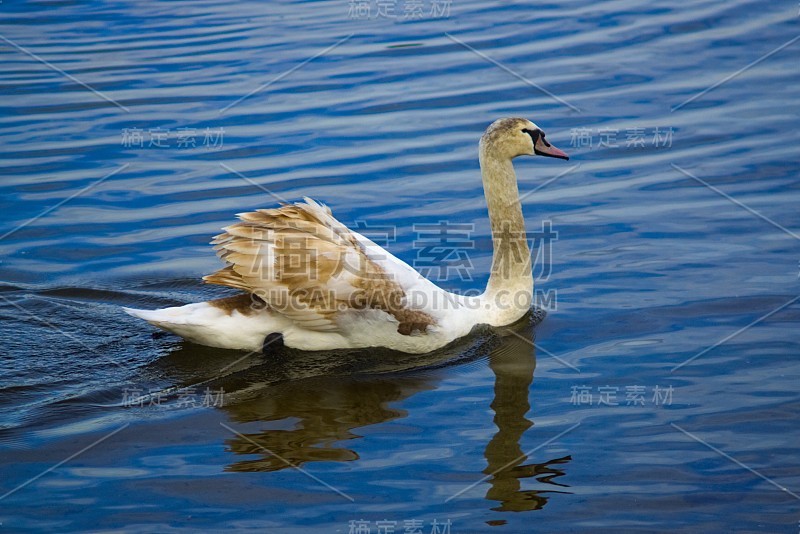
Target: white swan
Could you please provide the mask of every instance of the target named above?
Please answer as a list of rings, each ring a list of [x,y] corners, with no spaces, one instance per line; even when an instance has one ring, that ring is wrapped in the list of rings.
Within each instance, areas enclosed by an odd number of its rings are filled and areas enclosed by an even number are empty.
[[[547,142],[543,131],[531,121],[518,118],[504,118],[490,125],[480,140],[479,156],[494,245],[491,273],[485,292],[476,298],[447,293],[380,246],[336,221],[328,208],[307,198],[301,203],[240,214],[240,222],[228,227],[213,241],[218,254],[228,265],[203,280],[246,291],[242,295],[211,301],[150,311],[124,308],[126,312],[194,342],[215,347],[259,351],[268,335],[281,334],[284,345],[301,350],[320,350],[381,347],[412,353],[433,351],[465,335],[476,325],[506,326],[522,317],[532,305],[533,285],[530,254],[512,159],[521,155],[538,155],[568,159],[566,154]]]

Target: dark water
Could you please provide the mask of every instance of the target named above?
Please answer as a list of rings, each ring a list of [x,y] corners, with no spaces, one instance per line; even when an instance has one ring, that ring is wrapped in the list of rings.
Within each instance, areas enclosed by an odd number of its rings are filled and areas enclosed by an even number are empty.
[[[394,532],[683,531],[797,532],[800,510],[798,321],[800,317],[799,51],[800,21],[797,2],[685,2],[581,1],[566,3],[423,1],[421,14],[398,1],[394,13],[359,12],[361,2],[4,2],[0,7],[0,137],[0,306],[2,346],[0,385],[0,530],[126,531],[255,528],[276,532]],[[446,351],[420,358],[381,354],[247,356],[185,344],[121,313],[120,306],[153,307],[203,300],[229,293],[198,281],[220,265],[206,242],[238,212],[308,195],[329,204],[345,224],[395,233],[389,248],[408,263],[419,259],[419,225],[445,221],[473,224],[470,280],[451,275],[442,285],[461,292],[484,285],[490,257],[487,219],[477,164],[477,140],[488,122],[508,114],[533,118],[573,160],[518,160],[521,188],[524,208],[530,231],[549,221],[558,237],[537,264],[537,291],[548,314],[499,332],[483,331]]]

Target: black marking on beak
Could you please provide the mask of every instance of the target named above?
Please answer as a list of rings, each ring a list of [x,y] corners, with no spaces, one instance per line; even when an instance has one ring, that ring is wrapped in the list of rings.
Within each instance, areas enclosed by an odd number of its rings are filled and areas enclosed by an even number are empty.
[[[527,129],[523,129],[522,131],[528,134],[531,138],[533,143],[534,153],[537,155],[549,157],[555,157],[565,159],[569,159],[564,157],[540,151],[537,147],[537,142],[540,141],[548,148],[552,146],[546,139],[545,133],[540,129],[531,130]]]
[[[545,145],[545,146],[550,147],[550,143],[546,140],[546,136],[544,132],[540,129],[533,130],[523,129],[523,132],[527,133],[531,138],[535,149],[537,141],[541,140]],[[537,154],[541,154],[538,152],[537,150]]]
[[[534,130],[524,129],[522,131],[530,136],[534,145],[534,147],[536,143],[540,136],[541,136],[544,141],[544,133],[542,130],[538,129]]]

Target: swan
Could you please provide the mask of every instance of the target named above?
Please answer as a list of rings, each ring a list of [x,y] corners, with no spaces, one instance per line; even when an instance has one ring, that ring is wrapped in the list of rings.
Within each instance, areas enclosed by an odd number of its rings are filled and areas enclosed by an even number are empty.
[[[502,118],[489,125],[479,142],[479,158],[493,241],[493,260],[486,290],[479,296],[459,295],[445,291],[375,243],[337,221],[327,207],[306,197],[303,202],[238,214],[239,222],[227,227],[211,242],[226,266],[202,280],[244,291],[236,296],[156,310],[123,308],[126,312],[192,342],[220,348],[253,351],[266,350],[266,345],[279,338],[286,347],[309,351],[377,347],[418,354],[434,351],[469,333],[476,325],[505,326],[518,320],[531,309],[533,294],[532,268],[513,161],[516,156],[533,155],[569,159],[565,153],[548,142],[543,131],[531,121],[521,118]]]

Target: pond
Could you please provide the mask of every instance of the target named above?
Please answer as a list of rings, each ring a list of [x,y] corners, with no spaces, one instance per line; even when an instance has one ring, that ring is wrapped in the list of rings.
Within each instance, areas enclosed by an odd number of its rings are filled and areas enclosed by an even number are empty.
[[[65,0],[3,2],[0,41],[2,100],[0,118],[0,307],[2,347],[0,378],[0,528],[12,531],[166,531],[256,528],[276,532],[403,533],[573,531],[797,532],[800,519],[800,336],[800,187],[798,151],[800,144],[800,20],[797,2],[579,0],[567,3],[483,2],[478,0],[259,2]],[[466,292],[485,286],[491,258],[490,234],[477,157],[477,143],[487,124],[502,116],[523,116],[536,122],[572,159],[522,158],[515,161],[527,227],[534,235],[537,310],[510,328],[484,329],[434,354],[411,356],[374,350],[348,353],[302,353],[288,349],[255,355],[192,345],[123,313],[121,307],[155,308],[232,295],[199,279],[221,267],[208,241],[238,213],[308,196],[329,205],[340,221],[368,235],[451,291]],[[443,224],[456,234],[457,248],[430,233]]]

